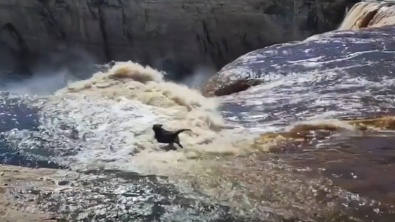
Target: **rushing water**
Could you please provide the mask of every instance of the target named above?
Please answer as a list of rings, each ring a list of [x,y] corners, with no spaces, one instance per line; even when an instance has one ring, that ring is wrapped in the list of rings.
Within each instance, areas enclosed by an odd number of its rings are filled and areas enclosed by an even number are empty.
[[[4,164],[20,165],[22,166],[35,167],[37,166],[54,168],[59,166],[46,158],[45,153],[41,153],[36,150],[26,150],[25,154],[21,153],[20,147],[9,144],[5,137],[4,133],[16,130],[20,131],[27,130],[36,130],[39,124],[37,114],[38,110],[29,106],[25,101],[29,99],[29,97],[23,97],[2,91],[1,95],[0,114],[1,118],[0,133],[1,131],[0,140],[0,162]],[[24,137],[28,137],[28,135],[23,135]]]
[[[80,82],[49,96],[38,97],[1,93],[1,161],[8,164],[69,169],[69,173],[60,177],[58,185],[66,188],[56,192],[46,192],[34,187],[29,188],[29,192],[14,194],[23,200],[24,196],[36,195],[35,203],[40,209],[57,213],[66,220],[99,221],[349,221],[394,221],[395,188],[393,177],[395,129],[393,119],[361,120],[364,126],[346,120],[394,114],[393,54],[392,27],[357,32],[340,32],[313,37],[303,42],[274,46],[247,54],[224,68],[221,74],[241,79],[255,71],[254,78],[266,80],[262,84],[237,94],[219,98],[220,107],[218,113],[215,101],[200,96],[197,92],[181,86],[163,81],[159,72],[130,63],[122,63],[84,82]],[[166,152],[157,148],[153,142],[151,127],[154,122],[166,122],[168,127],[193,127],[194,135],[186,135],[181,138],[187,149]],[[249,138],[260,138],[261,143],[250,143]],[[272,144],[272,137],[281,137],[278,142]],[[218,120],[220,113],[226,124]]]
[[[66,220],[101,221],[160,221],[164,220],[181,221],[246,221],[246,219],[233,217],[229,213],[229,207],[208,203],[209,199],[201,194],[182,194],[173,185],[166,182],[166,178],[153,175],[140,175],[136,173],[113,170],[85,170],[81,176],[71,173],[61,178],[59,185],[76,187],[60,193],[45,192],[35,187],[31,187],[26,190],[12,194],[23,202],[31,194],[36,196],[36,204],[47,211],[62,214],[61,218]],[[0,159],[3,164],[17,165],[31,167],[64,168],[50,160],[57,155],[56,146],[40,137],[39,120],[39,109],[30,105],[38,98],[26,96],[21,96],[4,92],[1,96],[1,124]],[[62,153],[62,155],[72,155],[76,153]],[[9,143],[15,140],[19,143]]]

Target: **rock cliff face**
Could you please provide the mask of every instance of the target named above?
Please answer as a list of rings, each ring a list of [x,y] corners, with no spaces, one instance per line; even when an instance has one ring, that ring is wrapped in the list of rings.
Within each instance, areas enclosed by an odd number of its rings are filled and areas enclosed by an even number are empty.
[[[0,50],[4,59],[3,66],[8,66],[18,60],[18,65],[26,68],[31,66],[39,56],[34,53],[66,51],[65,49],[80,49],[90,54],[100,63],[112,60],[133,60],[141,63],[154,65],[159,68],[169,66],[181,68],[180,72],[184,72],[197,64],[212,65],[219,68],[246,52],[276,43],[303,39],[313,34],[335,29],[341,22],[346,8],[357,0],[324,0],[320,1],[302,0],[209,0],[104,0],[7,0],[0,2],[0,16],[1,38]]]

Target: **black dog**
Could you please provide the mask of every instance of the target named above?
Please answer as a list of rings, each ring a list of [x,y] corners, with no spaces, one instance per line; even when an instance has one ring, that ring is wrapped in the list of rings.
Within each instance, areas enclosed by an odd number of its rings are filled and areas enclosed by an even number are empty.
[[[193,132],[189,129],[183,129],[175,131],[168,131],[162,128],[162,124],[154,124],[152,128],[155,134],[155,136],[154,136],[158,143],[166,143],[170,145],[171,146],[173,146],[174,143],[178,144],[182,149],[183,147],[180,143],[180,141],[178,135],[182,132],[186,131],[190,131]]]

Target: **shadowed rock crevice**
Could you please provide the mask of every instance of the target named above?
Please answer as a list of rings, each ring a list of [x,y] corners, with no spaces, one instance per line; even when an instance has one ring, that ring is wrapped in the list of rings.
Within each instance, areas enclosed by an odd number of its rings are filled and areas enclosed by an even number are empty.
[[[102,36],[103,42],[103,48],[106,60],[109,61],[111,61],[111,55],[110,50],[108,44],[108,35],[106,30],[106,26],[104,17],[101,5],[99,1],[98,6],[99,24]]]
[[[5,52],[3,51],[1,54],[7,53],[11,58],[12,63],[11,68],[15,70],[18,73],[30,75],[32,70],[30,69],[33,58],[31,53],[25,41],[19,31],[15,27],[12,23],[6,23],[1,27],[0,32],[0,43]]]

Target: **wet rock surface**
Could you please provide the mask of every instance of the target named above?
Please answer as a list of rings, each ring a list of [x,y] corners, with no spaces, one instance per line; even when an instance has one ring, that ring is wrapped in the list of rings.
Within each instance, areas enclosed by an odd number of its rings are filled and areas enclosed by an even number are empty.
[[[242,57],[225,67],[212,81],[218,80],[218,86],[230,84],[234,81],[244,80],[248,79],[261,81],[259,85],[238,93],[222,97],[223,113],[229,121],[236,122],[250,128],[260,131],[268,131],[288,126],[293,123],[304,120],[351,117],[362,117],[374,114],[382,114],[394,111],[393,99],[395,90],[393,80],[394,74],[392,68],[395,63],[393,57],[395,50],[395,46],[391,32],[395,29],[395,25],[354,31],[336,31],[312,37],[302,42],[277,45],[254,51]],[[238,114],[233,114],[236,109]]]
[[[142,176],[134,173],[117,171],[104,171],[97,170],[83,173],[60,171],[48,176],[39,178],[40,181],[44,181],[39,184],[26,185],[29,181],[21,181],[24,186],[17,186],[11,181],[12,186],[9,190],[9,195],[15,199],[16,205],[22,209],[26,210],[30,207],[43,211],[60,221],[175,221],[259,221],[246,218],[236,218],[229,213],[229,207],[214,204],[205,202],[203,194],[196,194],[189,196],[180,193],[173,185],[166,183],[166,178],[161,178],[154,176]],[[63,184],[59,184],[61,181],[56,181],[62,177]],[[64,184],[66,180],[69,184]],[[43,186],[44,182],[48,185]]]
[[[300,75],[300,73],[305,73],[314,72],[318,76],[323,76],[332,73],[340,73],[355,78],[367,78],[368,81],[379,81],[377,80],[392,73],[390,67],[394,65],[393,56],[395,52],[395,46],[391,32],[395,31],[395,26],[385,26],[387,27],[372,28],[361,30],[334,31],[323,34],[310,37],[305,40],[300,42],[280,44],[256,50],[240,57],[227,65],[215,76],[211,78],[203,91],[206,95],[219,96],[231,94],[241,90],[227,91],[223,90],[241,82],[249,82],[251,86],[255,85],[258,80],[260,84],[265,83],[273,82],[289,75]]]

